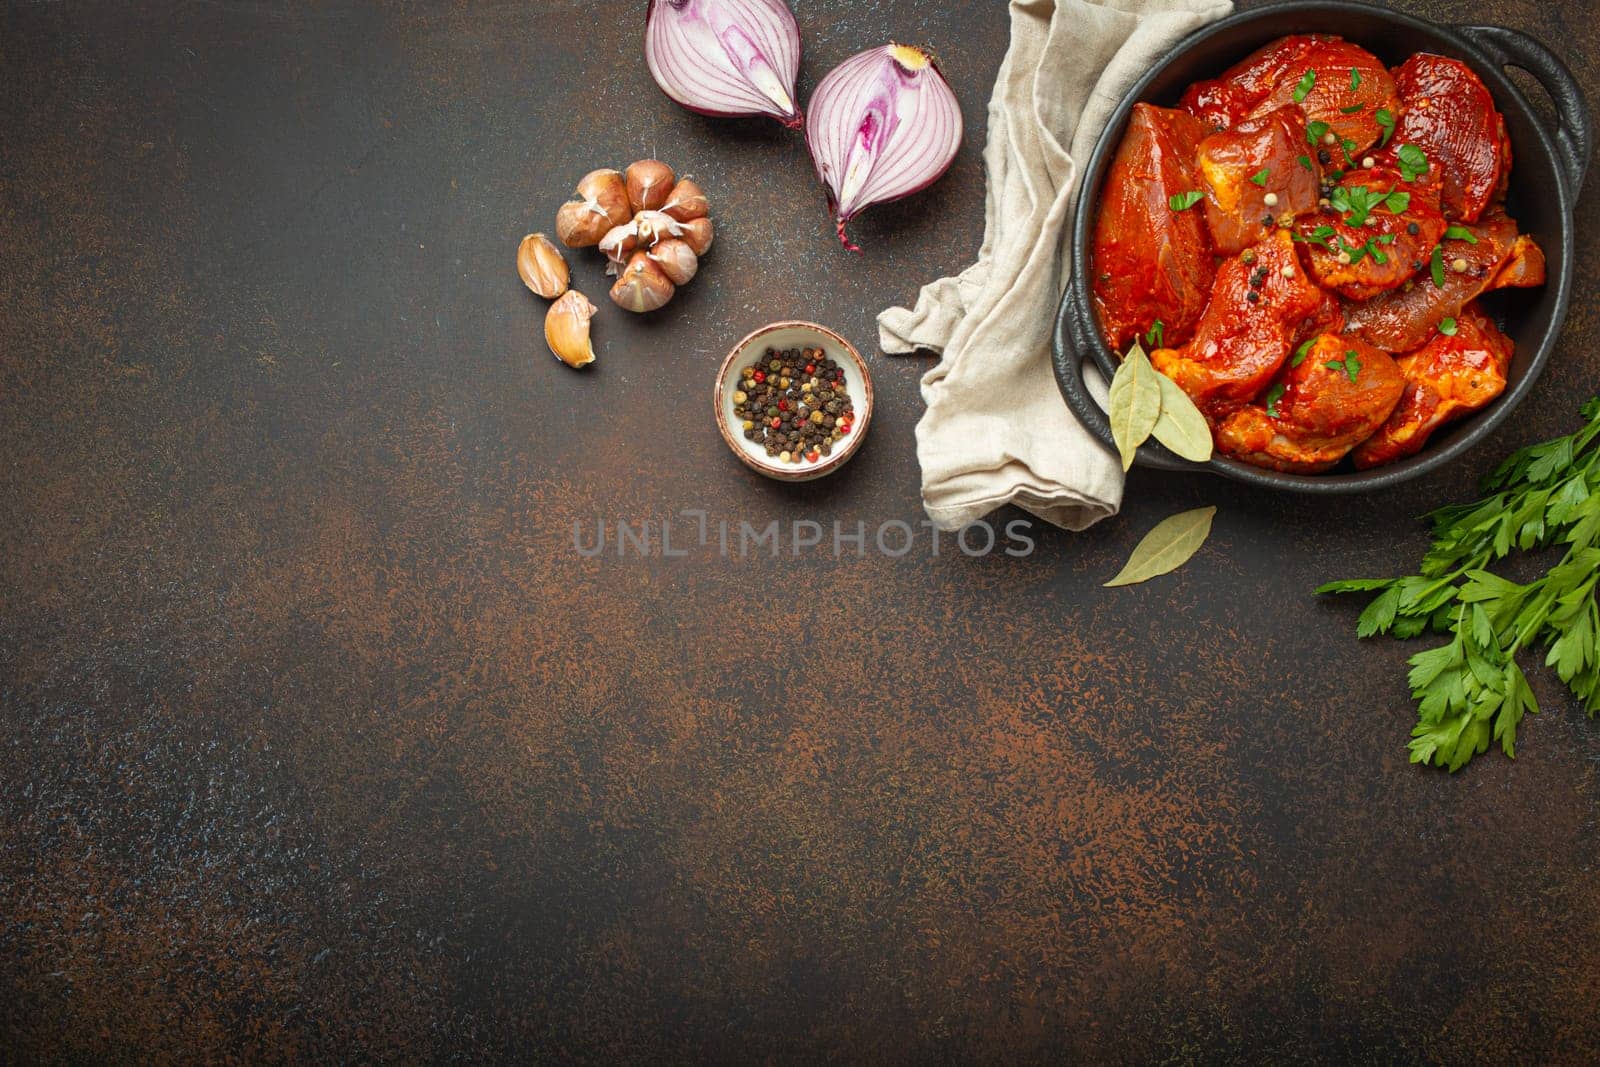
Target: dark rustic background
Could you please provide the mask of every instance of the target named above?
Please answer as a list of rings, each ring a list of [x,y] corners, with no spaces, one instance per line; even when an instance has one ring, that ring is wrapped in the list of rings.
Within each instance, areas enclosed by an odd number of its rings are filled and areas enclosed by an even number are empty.
[[[920,519],[913,432],[926,362],[873,351],[873,314],[973,258],[981,233],[983,107],[1007,38],[1004,4],[795,0],[808,45],[801,91],[854,50],[892,37],[937,45],[973,132],[952,174],[928,194],[863,219],[859,260],[835,247],[800,139],[769,124],[699,120],[661,98],[641,61],[642,4],[12,3],[0,21],[0,1060],[401,1058],[998,1060],[1011,1058],[1472,1060],[1600,1058],[1600,892],[1596,797],[1600,736],[1542,668],[1532,673],[1546,712],[1525,724],[1520,758],[1486,757],[1455,778],[1406,765],[1405,646],[1354,641],[1354,605],[1311,598],[1321,579],[1407,567],[1425,543],[1414,514],[1463,494],[1503,450],[1569,428],[1596,383],[1600,270],[1583,258],[1563,349],[1517,418],[1459,468],[1387,495],[1330,501],[1274,496],[1204,478],[1134,475],[1124,515],[1077,536],[1042,530],[1031,558],[580,559],[570,548],[573,519],[658,519],[692,506],[733,521]],[[512,257],[585,170],[655,154],[703,178],[720,234],[700,279],[654,319],[629,319],[604,300],[595,259],[573,257],[577,283],[601,302],[598,365],[579,375],[550,359]],[[737,465],[706,420],[711,373],[730,342],[761,322],[794,315],[831,323],[866,348],[880,396],[868,446],[839,477],[801,490],[764,482]],[[1493,21],[1533,32],[1559,49],[1600,101],[1594,13],[1582,0],[1407,4],[1442,21]],[[1179,575],[1126,591],[1099,586],[1159,516],[1209,502],[1222,508],[1211,544]],[[1600,240],[1600,195],[1580,209],[1580,250]]]

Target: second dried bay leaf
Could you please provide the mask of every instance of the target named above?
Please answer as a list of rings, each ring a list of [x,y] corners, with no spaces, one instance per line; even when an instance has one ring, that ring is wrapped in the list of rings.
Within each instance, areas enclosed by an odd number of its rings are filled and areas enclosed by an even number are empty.
[[[1209,425],[1190,397],[1170,378],[1157,372],[1161,398],[1161,413],[1152,430],[1152,435],[1162,444],[1177,455],[1194,462],[1205,462],[1213,457],[1213,436]]]

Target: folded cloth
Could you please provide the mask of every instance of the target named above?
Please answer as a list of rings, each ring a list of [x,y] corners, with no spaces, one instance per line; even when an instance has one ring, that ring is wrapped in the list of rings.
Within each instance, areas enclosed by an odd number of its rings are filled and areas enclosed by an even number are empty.
[[[916,430],[925,510],[943,529],[964,526],[1008,502],[1067,529],[1080,530],[1119,510],[1124,485],[1120,464],[1072,416],[1059,396],[1050,364],[1050,335],[1070,264],[1066,249],[1079,171],[1124,92],[1185,34],[1232,11],[1228,0],[1011,0],[1011,45],[1000,69],[988,111],[986,231],[977,262],[958,275],[925,285],[914,309],[891,308],[879,315],[880,347],[890,354],[930,348],[943,358],[921,381],[927,409]]]

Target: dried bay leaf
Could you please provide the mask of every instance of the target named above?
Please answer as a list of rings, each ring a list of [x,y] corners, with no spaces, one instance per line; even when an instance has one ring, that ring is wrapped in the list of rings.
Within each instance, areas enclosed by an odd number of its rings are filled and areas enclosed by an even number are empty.
[[[1105,587],[1116,587],[1140,583],[1173,571],[1191,558],[1205,542],[1210,532],[1216,507],[1208,506],[1173,515],[1162,521],[1141,540],[1122,569]]]
[[[1161,376],[1155,371],[1142,347],[1136,342],[1125,357],[1110,385],[1108,418],[1124,471],[1130,468],[1139,445],[1149,438],[1161,414],[1162,402],[1161,387],[1158,380]]]
[[[1161,397],[1161,413],[1152,430],[1153,436],[1162,444],[1177,455],[1194,462],[1207,462],[1213,455],[1213,436],[1209,425],[1190,397],[1171,379],[1157,372]]]

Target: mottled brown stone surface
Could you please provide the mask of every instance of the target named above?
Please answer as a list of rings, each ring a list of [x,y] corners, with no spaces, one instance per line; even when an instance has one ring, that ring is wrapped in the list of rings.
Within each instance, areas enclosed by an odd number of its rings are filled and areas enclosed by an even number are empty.
[[[937,44],[974,132],[951,175],[926,195],[862,219],[860,260],[836,249],[799,139],[770,124],[700,120],[663,100],[642,66],[640,4],[6,3],[0,19],[0,1061],[404,1059],[1115,1060],[1600,1060],[1600,835],[1596,835],[1600,734],[1541,668],[1519,759],[1484,758],[1456,778],[1407,766],[1403,645],[1356,645],[1353,607],[1311,598],[1323,578],[1398,569],[1425,543],[1412,514],[1456,497],[1505,449],[1569,427],[1597,379],[1600,195],[1580,209],[1580,271],[1564,347],[1520,415],[1461,467],[1383,497],[1293,500],[1201,478],[1135,474],[1125,515],[1076,537],[1039,529],[1029,558],[879,557],[581,559],[572,549],[573,520],[662,518],[696,506],[731,522],[920,520],[913,434],[925,361],[876,353],[872,314],[973,257],[981,234],[981,117],[1007,32],[1004,5],[795,1],[807,34],[803,89],[851,52],[890,37]],[[700,278],[661,316],[631,320],[604,301],[598,263],[575,256],[578,284],[601,304],[598,366],[576,374],[547,356],[513,254],[585,170],[654,153],[702,178],[720,230]],[[867,446],[841,475],[806,488],[767,484],[736,463],[705,418],[712,373],[726,346],[762,321],[799,315],[837,326],[868,352],[880,400]],[[1532,31],[1559,48],[1600,101],[1594,13],[1581,2],[1436,2],[1411,7],[1446,21],[1492,21]],[[1211,545],[1178,576],[1125,591],[1099,587],[1158,517],[1209,502],[1221,507]]]

